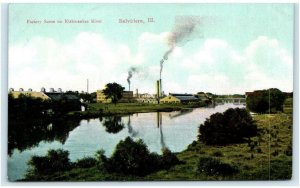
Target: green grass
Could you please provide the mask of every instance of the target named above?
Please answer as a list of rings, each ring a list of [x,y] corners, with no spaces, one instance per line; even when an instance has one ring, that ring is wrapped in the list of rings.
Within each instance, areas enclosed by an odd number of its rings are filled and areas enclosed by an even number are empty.
[[[149,181],[156,180],[238,180],[275,180],[290,179],[292,174],[292,156],[286,153],[292,142],[292,114],[279,113],[270,115],[266,114],[255,115],[254,118],[259,129],[259,135],[251,138],[251,143],[246,143],[234,144],[226,146],[208,146],[198,141],[194,142],[184,151],[176,154],[179,159],[186,164],[177,165],[167,170],[162,170],[151,174],[144,177],[124,176],[102,172],[95,167],[83,169],[75,168],[66,172],[59,172],[49,176],[41,177],[37,176],[34,180],[55,181],[101,181],[105,180],[114,181],[136,181],[145,180]],[[220,162],[238,167],[239,172],[228,176],[218,176],[214,175],[210,176],[202,173],[197,173],[197,165],[200,157],[210,157],[217,158]],[[95,105],[94,108],[99,108],[99,105]],[[250,145],[254,145],[251,149]]]
[[[88,107],[86,111],[82,112],[76,111],[78,112],[71,112],[67,114],[67,117],[71,118],[76,117],[85,118],[89,118],[102,116],[113,115],[126,115],[134,113],[141,113],[167,111],[174,111],[181,110],[186,108],[190,108],[203,107],[207,105],[203,103],[195,104],[157,104],[135,103],[120,103],[114,104],[108,103],[110,104],[98,103],[90,103],[92,104],[88,104]]]
[[[283,109],[284,113],[287,113],[292,114],[293,110],[293,98],[287,98],[284,103]]]

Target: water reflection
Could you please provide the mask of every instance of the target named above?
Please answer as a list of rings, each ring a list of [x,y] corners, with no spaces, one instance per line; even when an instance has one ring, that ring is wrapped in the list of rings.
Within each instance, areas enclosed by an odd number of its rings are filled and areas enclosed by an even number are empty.
[[[157,127],[159,128],[160,134],[160,140],[161,148],[162,150],[167,148],[164,140],[164,137],[162,129],[162,116],[161,112],[157,112]]]
[[[105,129],[108,133],[112,133],[115,134],[121,131],[124,127],[124,123],[122,121],[121,116],[108,116],[110,117],[105,117],[102,124],[106,129]]]
[[[14,120],[9,121],[8,132],[8,155],[10,156],[15,148],[21,152],[27,149],[38,146],[41,141],[49,142],[58,141],[63,144],[64,144],[67,139],[69,135],[69,132],[79,125],[80,120],[55,120],[51,124],[49,120],[45,120],[37,119],[38,120],[16,121],[12,121]]]
[[[131,125],[130,114],[128,117],[127,127],[128,129],[128,133],[129,133],[131,137],[136,137],[138,134],[138,132],[134,130],[132,126]]]
[[[190,113],[194,111],[193,110],[192,108],[186,108],[188,109],[183,109],[179,111],[174,114],[169,114],[169,116],[171,119],[179,117]]]
[[[45,155],[49,149],[64,149],[70,151],[70,160],[75,161],[86,156],[93,156],[97,150],[103,149],[107,157],[111,156],[117,144],[122,140],[128,136],[143,140],[151,152],[156,152],[161,154],[161,149],[168,148],[173,152],[179,152],[183,150],[197,138],[198,130],[199,125],[205,121],[211,114],[224,111],[230,107],[239,107],[238,105],[221,105],[214,108],[200,108],[178,112],[158,112],[134,114],[130,116],[118,117],[108,117],[86,120],[63,120],[52,122],[38,120],[29,122],[9,122],[9,153],[13,155],[8,157],[8,176],[10,180],[14,180],[22,178],[27,169],[27,162],[32,155]]]

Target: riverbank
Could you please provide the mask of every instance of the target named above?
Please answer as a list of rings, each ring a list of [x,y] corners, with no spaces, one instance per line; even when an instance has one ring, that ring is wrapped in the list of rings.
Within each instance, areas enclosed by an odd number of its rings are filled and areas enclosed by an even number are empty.
[[[136,113],[160,112],[165,112],[178,111],[192,108],[205,107],[208,105],[204,103],[190,104],[158,104],[136,103],[120,103],[114,104],[108,103],[110,104],[100,103],[91,103],[87,105],[87,109],[86,111],[82,111],[70,112],[64,116],[67,118],[94,118],[115,115],[128,115]]]
[[[40,181],[111,181],[128,180],[137,181],[144,180],[148,181],[159,180],[242,180],[275,180],[290,179],[292,174],[292,114],[279,113],[277,114],[261,114],[253,116],[256,122],[259,130],[259,134],[251,139],[251,142],[247,143],[233,144],[225,146],[209,146],[197,141],[189,145],[186,150],[176,154],[179,160],[184,161],[184,164],[177,165],[167,170],[162,170],[148,175],[144,177],[126,176],[106,173],[99,170],[95,167],[87,168],[74,168],[65,172],[58,172],[48,176],[38,176],[33,180]],[[204,157],[217,159],[221,162],[237,167],[238,172],[229,176],[215,175],[211,176],[197,172],[197,165],[200,157]]]

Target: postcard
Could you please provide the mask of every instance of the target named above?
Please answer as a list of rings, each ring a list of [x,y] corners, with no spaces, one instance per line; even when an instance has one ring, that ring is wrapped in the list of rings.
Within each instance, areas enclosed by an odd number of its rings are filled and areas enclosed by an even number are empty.
[[[292,176],[293,92],[294,4],[289,3],[283,4],[266,3],[262,4],[209,4],[203,3],[175,4],[71,4],[34,4],[9,4],[8,115],[8,130],[7,177],[9,182],[64,181],[179,181],[264,180],[290,180]]]

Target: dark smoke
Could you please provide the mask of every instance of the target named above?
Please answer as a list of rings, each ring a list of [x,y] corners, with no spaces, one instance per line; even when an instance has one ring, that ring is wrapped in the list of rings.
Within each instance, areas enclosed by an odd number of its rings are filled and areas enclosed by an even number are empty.
[[[175,24],[173,29],[171,33],[167,39],[167,41],[169,48],[164,54],[163,57],[160,62],[160,79],[163,68],[163,62],[167,60],[169,55],[174,51],[175,46],[183,45],[187,42],[193,39],[192,33],[196,33],[200,31],[198,31],[199,26],[201,26],[203,22],[201,17],[195,16],[179,16],[175,18]]]
[[[130,67],[128,71],[128,74],[127,81],[130,86],[131,81],[130,83],[130,80],[132,78],[133,74],[138,72],[138,69],[135,67]]]

